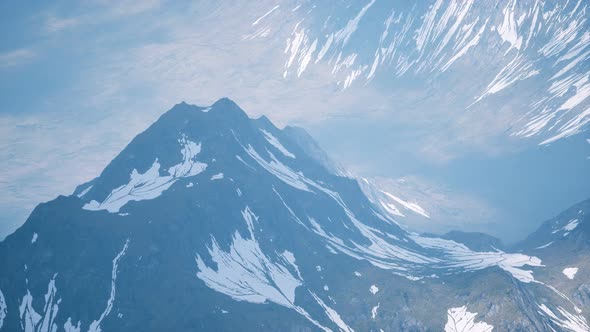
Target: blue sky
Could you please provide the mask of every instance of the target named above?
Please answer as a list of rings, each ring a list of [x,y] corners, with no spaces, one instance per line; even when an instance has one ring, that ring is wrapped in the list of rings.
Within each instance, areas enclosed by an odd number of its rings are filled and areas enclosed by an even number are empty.
[[[306,127],[328,152],[358,175],[387,177],[416,176],[468,194],[504,212],[494,217],[511,222],[529,216],[531,220],[522,221],[521,232],[528,231],[543,218],[590,194],[581,184],[590,182],[587,158],[590,153],[583,135],[573,136],[572,143],[555,149],[562,160],[535,155],[539,140],[514,138],[510,130],[527,112],[506,102],[524,97],[508,94],[486,99],[466,111],[465,106],[473,101],[462,96],[468,91],[484,88],[495,75],[490,73],[480,84],[473,73],[473,58],[455,62],[453,69],[434,75],[443,79],[433,81],[418,74],[395,79],[389,68],[368,81],[343,89],[348,73],[334,74],[334,60],[307,61],[300,47],[294,56],[291,48],[298,37],[311,50],[313,26],[326,26],[325,16],[333,16],[330,7],[298,7],[297,1],[217,2],[213,1],[171,2],[157,0],[135,1],[97,1],[81,2],[3,2],[0,6],[0,160],[4,161],[0,175],[0,238],[21,224],[34,206],[62,194],[70,194],[76,185],[92,179],[137,134],[173,105],[182,101],[206,106],[224,95],[232,98],[252,116],[266,115],[279,125],[294,124]],[[370,35],[380,36],[383,22],[368,25],[382,13],[389,16],[389,3],[360,1],[338,9],[346,35],[340,52],[355,54],[371,63],[372,59],[362,52]],[[524,190],[504,200],[494,178],[513,183],[514,188],[542,181],[545,192]],[[522,173],[509,174],[511,167],[533,167],[543,162],[536,175],[519,184]],[[493,220],[473,220],[474,229],[486,228],[498,232]],[[517,54],[513,43],[500,39],[501,54]],[[523,91],[538,89],[537,82],[524,79],[517,84]],[[490,181],[472,182],[462,175],[472,171],[481,179],[488,173]],[[526,208],[510,207],[509,199],[520,200]],[[547,197],[542,208],[535,208],[540,196]],[[586,75],[589,68],[586,64],[577,74]],[[300,34],[306,23],[309,29]],[[366,75],[372,66],[365,65]],[[318,45],[313,56],[321,52]]]

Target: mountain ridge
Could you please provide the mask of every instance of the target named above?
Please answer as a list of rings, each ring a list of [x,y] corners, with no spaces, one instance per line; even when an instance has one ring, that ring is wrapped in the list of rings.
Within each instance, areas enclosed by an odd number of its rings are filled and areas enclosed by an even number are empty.
[[[536,276],[544,269],[541,259],[528,254],[473,250],[457,242],[407,232],[392,219],[380,214],[354,179],[338,175],[266,119],[252,120],[230,99],[224,99],[206,108],[179,103],[129,143],[98,177],[72,194],[38,206],[24,225],[0,243],[0,289],[7,311],[0,329],[49,331],[56,329],[69,331],[193,329],[200,330],[376,330],[441,330],[454,321],[477,316],[477,326],[493,326],[499,329],[516,330],[537,326],[558,328],[564,322],[588,327],[586,319],[570,299]],[[508,297],[490,293],[493,287],[513,294]],[[521,294],[541,294],[544,302]]]

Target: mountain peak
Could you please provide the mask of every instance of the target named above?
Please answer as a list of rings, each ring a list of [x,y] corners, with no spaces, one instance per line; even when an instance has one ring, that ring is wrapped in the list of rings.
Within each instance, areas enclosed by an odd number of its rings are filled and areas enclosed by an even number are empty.
[[[305,131],[291,126],[279,131],[267,118],[252,120],[232,101],[224,97],[208,108],[179,103],[137,137],[108,165],[99,177],[79,188],[75,197],[62,197],[40,206],[17,232],[0,245],[0,319],[9,331],[56,330],[62,325],[66,331],[173,330],[194,326],[201,330],[229,331],[239,327],[246,331],[269,330],[352,330],[347,323],[366,331],[369,303],[374,304],[371,322],[397,329],[406,322],[377,313],[380,301],[398,312],[409,307],[409,301],[397,302],[395,294],[407,293],[416,311],[436,304],[434,319],[419,324],[429,330],[441,330],[449,309],[452,314],[492,292],[508,294],[519,280],[519,289],[534,292],[542,285],[532,268],[543,267],[538,257],[492,250],[480,252],[446,239],[426,237],[406,231],[374,207],[353,179],[335,176],[328,157]],[[512,316],[521,299],[505,298],[486,300],[475,305],[498,303],[499,313]],[[582,260],[568,264],[567,279],[584,282],[583,278],[574,279],[573,269],[584,275]],[[541,290],[540,295],[563,304],[562,296]],[[558,229],[570,232],[582,220],[581,216]],[[471,296],[455,296],[453,276],[458,276],[459,291]],[[580,320],[559,306],[560,314]],[[534,302],[521,317],[538,309]],[[505,322],[488,319],[502,330]],[[515,330],[531,330],[529,325]],[[535,319],[546,321],[540,313]]]
[[[231,99],[227,97],[223,97],[214,102],[212,106],[221,107],[232,107],[239,108],[239,106]]]
[[[210,110],[215,111],[219,111],[237,113],[241,114],[246,115],[246,114],[243,109],[241,109],[239,105],[231,99],[226,97],[222,97],[224,98],[221,98],[215,102],[210,106]]]

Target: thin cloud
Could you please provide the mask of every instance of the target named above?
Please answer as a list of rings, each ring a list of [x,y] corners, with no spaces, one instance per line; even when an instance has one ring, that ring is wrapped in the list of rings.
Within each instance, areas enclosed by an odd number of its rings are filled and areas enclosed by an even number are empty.
[[[72,28],[78,26],[84,22],[83,18],[78,17],[66,18],[61,18],[53,16],[50,16],[46,19],[44,28],[46,32],[51,33],[56,33],[66,29]]]
[[[55,14],[55,10],[52,10],[42,15],[43,19],[43,32],[50,34],[57,33],[82,26],[104,24],[114,20],[148,12],[161,7],[161,0],[123,1],[98,0],[89,2],[80,8],[78,8],[79,14],[66,17],[61,17]]]
[[[22,49],[18,49],[3,53],[0,53],[0,69],[5,69],[17,67],[26,64],[34,59],[38,55],[33,50],[25,48],[20,48]]]

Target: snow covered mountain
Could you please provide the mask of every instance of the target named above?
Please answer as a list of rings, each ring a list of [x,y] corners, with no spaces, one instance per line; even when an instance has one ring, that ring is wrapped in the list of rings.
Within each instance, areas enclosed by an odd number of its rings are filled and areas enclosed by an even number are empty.
[[[495,250],[478,251],[451,240],[406,231],[369,201],[355,180],[342,175],[332,167],[326,167],[325,156],[309,136],[291,129],[278,130],[267,118],[250,119],[233,101],[223,98],[207,108],[179,103],[137,137],[93,181],[80,185],[72,195],[38,205],[24,225],[0,243],[0,331],[147,331],[178,330],[229,331],[233,330],[338,331],[393,331],[442,330],[448,331],[533,330],[587,331],[590,308],[588,298],[572,299],[572,286],[582,287],[586,280],[582,266],[565,290],[542,277],[551,267],[527,248],[518,254]],[[587,249],[578,254],[588,257]]]
[[[399,109],[421,112],[422,116],[435,117],[426,111],[447,109],[468,124],[476,113],[480,119],[493,119],[511,136],[532,137],[536,143],[545,144],[585,131],[590,120],[590,9],[585,1],[532,0],[520,1],[446,1],[398,2],[370,0],[333,2],[320,1],[280,2],[254,22],[246,39],[282,38],[282,31],[289,30],[284,49],[284,78],[297,78],[308,74],[332,76],[340,90],[374,83],[381,91],[391,91],[392,102]],[[479,134],[487,131],[484,123]]]

